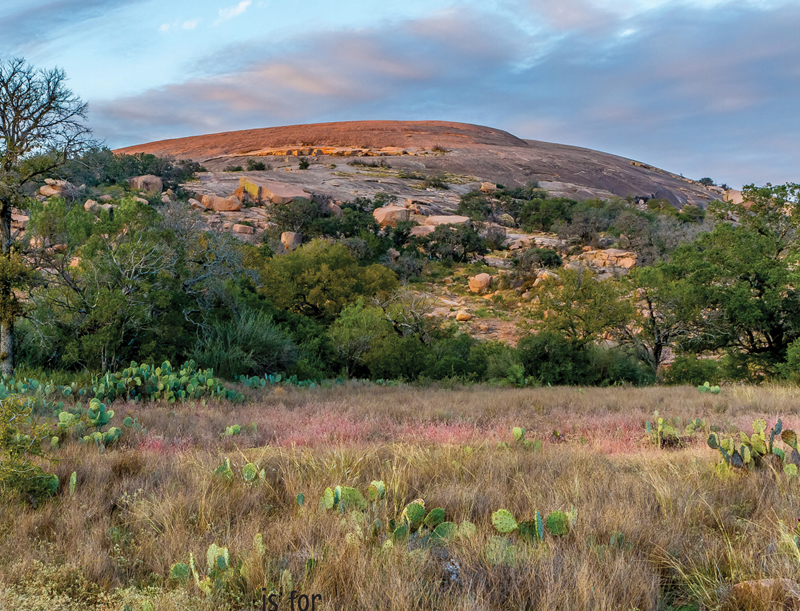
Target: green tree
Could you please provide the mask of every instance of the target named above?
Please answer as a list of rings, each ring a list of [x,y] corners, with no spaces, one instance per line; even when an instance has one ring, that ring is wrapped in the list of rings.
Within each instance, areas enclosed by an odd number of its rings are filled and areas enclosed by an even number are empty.
[[[71,157],[83,150],[89,143],[90,130],[82,123],[86,117],[87,106],[66,87],[66,75],[61,69],[37,70],[21,58],[0,62],[0,257],[3,261],[0,273],[0,371],[11,375],[14,365],[14,321],[20,310],[14,291],[15,286],[23,283],[27,273],[14,257],[16,241],[11,228],[12,208],[23,208],[26,186],[36,179],[61,166]]]
[[[260,263],[262,286],[260,290],[275,306],[318,318],[330,320],[336,317],[343,307],[355,302],[360,297],[371,297],[383,294],[389,294],[397,288],[398,282],[396,275],[379,263],[361,267],[343,244],[333,244],[317,239],[286,255],[273,257]]]
[[[541,284],[537,303],[532,306],[530,314],[534,321],[531,326],[537,330],[554,334],[565,338],[576,346],[582,348],[600,340],[607,332],[618,337],[621,329],[633,322],[634,309],[625,294],[625,288],[618,283],[610,280],[598,281],[589,269],[575,270],[566,268],[559,271],[559,277],[551,276]]]
[[[658,371],[666,357],[666,350],[691,335],[694,322],[700,310],[696,292],[686,283],[679,278],[670,275],[662,264],[651,267],[633,268],[628,277],[632,290],[631,298],[635,311],[635,325],[624,326],[620,335],[620,340],[634,345],[655,375]]]

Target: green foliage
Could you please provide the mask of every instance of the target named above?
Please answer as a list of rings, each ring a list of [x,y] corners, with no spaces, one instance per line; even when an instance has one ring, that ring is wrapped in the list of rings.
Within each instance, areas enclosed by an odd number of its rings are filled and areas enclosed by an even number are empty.
[[[414,238],[420,247],[429,257],[449,262],[468,262],[477,257],[486,254],[487,251],[483,239],[470,222],[458,225],[438,225],[432,233],[422,237]]]
[[[266,171],[267,167],[264,162],[251,159],[248,159],[246,165],[247,171]]]
[[[278,307],[311,316],[331,320],[346,306],[357,301],[359,297],[369,297],[388,294],[399,286],[395,274],[380,265],[359,266],[346,247],[340,244],[330,244],[321,240],[315,240],[289,254],[264,261],[261,274],[263,283],[262,293]]]
[[[245,309],[234,315],[232,319],[212,325],[207,332],[203,332],[191,354],[192,358],[202,367],[215,371],[221,376],[227,379],[234,379],[239,374],[247,376],[273,374],[291,367],[297,357],[297,348],[289,335],[275,323],[271,315],[250,309]]]
[[[610,280],[604,281],[597,280],[589,269],[580,270],[564,269],[559,271],[559,278],[547,278],[540,287],[538,303],[532,306],[530,314],[534,319],[534,328],[540,331],[557,334],[578,346],[586,346],[600,340],[604,334],[617,332],[629,324],[634,315],[634,307],[626,297],[624,287]]]
[[[29,500],[34,504],[54,494],[59,484],[58,477],[43,470],[39,463],[50,460],[44,442],[50,438],[50,425],[35,420],[31,401],[16,395],[0,399],[0,494],[16,493]]]
[[[299,157],[299,163],[298,168],[301,170],[305,170],[309,168],[310,164],[306,157]]]
[[[712,383],[720,382],[722,374],[720,365],[716,360],[710,359],[698,359],[697,356],[693,355],[684,355],[676,357],[666,370],[664,379],[667,384],[682,385],[692,385],[696,386],[710,379]]]

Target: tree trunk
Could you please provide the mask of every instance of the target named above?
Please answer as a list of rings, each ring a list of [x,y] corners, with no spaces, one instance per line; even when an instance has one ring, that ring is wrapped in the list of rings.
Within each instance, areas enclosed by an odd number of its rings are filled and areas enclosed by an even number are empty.
[[[14,367],[14,315],[10,312],[1,312],[0,317],[0,373],[12,375]],[[12,202],[7,199],[0,203],[0,256],[9,258],[12,244],[11,224],[12,218]],[[0,280],[0,303],[10,305],[13,296],[10,277]]]

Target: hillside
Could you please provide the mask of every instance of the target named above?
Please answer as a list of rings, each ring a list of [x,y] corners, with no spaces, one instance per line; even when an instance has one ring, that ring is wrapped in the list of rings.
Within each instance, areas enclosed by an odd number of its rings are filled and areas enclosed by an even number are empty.
[[[159,141],[118,149],[117,154],[144,152],[198,161],[214,172],[231,165],[244,165],[248,159],[264,158],[273,165],[288,157],[306,156],[321,164],[337,163],[337,158],[373,156],[392,157],[389,162],[394,169],[432,174],[447,173],[462,176],[474,182],[488,181],[511,186],[522,186],[536,180],[553,194],[579,199],[616,196],[623,197],[666,198],[678,207],[688,203],[703,206],[722,195],[721,189],[705,187],[695,182],[637,161],[584,148],[522,139],[500,130],[468,124],[438,121],[355,121],[254,129]],[[375,183],[355,185],[350,189],[338,189],[328,183],[340,177],[317,172],[300,174],[287,181],[319,194],[341,199],[356,191],[361,195],[371,195],[386,188]]]

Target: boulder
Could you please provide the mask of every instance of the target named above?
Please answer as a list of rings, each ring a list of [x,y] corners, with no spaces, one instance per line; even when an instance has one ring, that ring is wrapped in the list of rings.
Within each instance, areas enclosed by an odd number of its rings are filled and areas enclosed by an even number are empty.
[[[306,199],[310,200],[314,197],[302,189],[294,185],[266,179],[258,179],[250,177],[240,177],[239,185],[256,203],[264,203],[268,202],[281,204],[286,203],[299,199]]]
[[[424,224],[429,226],[433,226],[453,224],[463,224],[469,221],[469,217],[454,215],[442,215],[440,216],[429,216],[426,220]]]
[[[326,212],[332,216],[341,217],[343,213],[342,208],[336,203],[332,201],[328,201],[323,207],[323,211]]]
[[[378,223],[382,226],[390,225],[395,226],[398,222],[407,221],[410,215],[409,210],[400,206],[387,206],[385,207],[378,208],[373,211],[373,216]]]
[[[61,195],[65,189],[55,186],[45,185],[39,188],[40,194],[46,197],[57,196]]]
[[[141,197],[134,197],[133,199],[138,202],[142,204],[149,205],[149,201],[148,200]]]
[[[127,179],[132,190],[139,190],[147,192],[162,192],[163,188],[163,182],[161,178],[153,175],[145,175],[141,176],[133,177]]]
[[[252,205],[256,204],[255,200],[250,196],[250,193],[240,186],[235,190],[233,195],[237,197],[243,204]]]
[[[302,244],[302,234],[294,232],[283,232],[281,235],[280,241],[287,250],[293,251]]]
[[[480,191],[484,193],[492,193],[497,191],[497,186],[495,183],[487,182],[482,182],[480,187]]]
[[[460,322],[464,322],[468,321],[472,319],[472,315],[468,312],[467,311],[462,309],[463,310],[459,310],[456,316],[456,320]]]
[[[207,194],[202,197],[201,203],[208,209],[216,211],[236,211],[241,210],[242,205],[238,198],[231,196],[226,198],[215,195],[211,195]]]
[[[616,264],[618,266],[627,269],[634,267],[636,264],[635,258],[626,257],[626,258],[617,259]]]
[[[411,228],[410,233],[411,236],[425,236],[435,231],[435,227],[431,226],[423,225],[421,226],[416,226]]]
[[[487,291],[492,285],[493,277],[486,273],[481,273],[469,279],[469,288],[471,292],[478,293]]]
[[[252,227],[247,225],[239,224],[234,224],[232,227],[232,231],[236,233],[243,234],[253,234],[256,230]]]
[[[100,202],[101,201],[109,201],[113,199],[112,195],[106,194],[99,197]]]
[[[97,215],[101,209],[100,205],[97,201],[89,199],[85,202],[84,207],[85,210],[93,214]]]
[[[196,199],[192,198],[191,197],[188,201],[193,210],[205,211],[209,209]]]
[[[387,254],[392,262],[397,262],[400,256],[400,252],[393,248],[389,248],[387,251]]]

